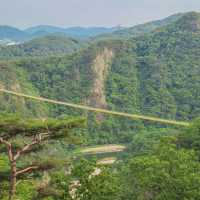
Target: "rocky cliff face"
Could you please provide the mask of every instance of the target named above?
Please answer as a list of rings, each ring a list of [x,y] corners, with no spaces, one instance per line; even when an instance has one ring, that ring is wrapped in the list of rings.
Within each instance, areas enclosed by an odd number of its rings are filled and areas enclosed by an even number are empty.
[[[113,56],[114,58],[114,53],[112,50],[105,47],[99,54],[97,54],[95,59],[93,60],[91,68],[93,73],[93,83],[92,87],[91,94],[88,100],[90,105],[99,108],[106,108],[107,106],[105,92],[105,83],[108,73],[109,68],[112,62]],[[102,115],[98,115],[97,118],[98,121],[103,119]]]
[[[102,108],[106,108],[106,99],[104,91],[105,91],[105,84],[104,84],[108,74],[108,70],[113,58],[114,54],[112,50],[105,48],[104,48],[100,54],[98,54],[92,64],[92,69],[94,77],[92,89],[90,98],[89,99],[90,104],[94,106]]]

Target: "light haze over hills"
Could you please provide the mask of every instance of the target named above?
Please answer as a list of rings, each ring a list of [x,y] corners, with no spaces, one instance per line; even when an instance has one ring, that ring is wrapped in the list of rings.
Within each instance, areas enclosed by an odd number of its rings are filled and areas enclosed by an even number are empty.
[[[179,13],[168,17],[161,20],[158,20],[139,25],[128,28],[123,27],[119,26],[107,28],[108,27],[76,27],[64,28],[46,25],[41,25],[27,28],[26,30],[16,28],[9,26],[0,26],[0,37],[1,43],[5,43],[5,41],[13,42],[11,41],[13,41],[17,43],[27,41],[32,39],[49,35],[56,35],[70,37],[78,39],[87,39],[91,37],[96,37],[101,35],[106,37],[109,35],[120,37],[124,37],[136,35],[142,33],[149,32],[157,28],[168,24],[176,20],[183,15],[183,13]]]
[[[0,24],[23,28],[46,24],[61,27],[83,26],[86,27],[96,26],[111,27],[120,25],[125,26],[132,26],[150,21],[161,19],[176,13],[194,11],[200,11],[200,0],[167,0],[163,1],[159,0],[143,0],[139,1],[135,0],[74,0],[58,0],[60,1],[51,0],[1,0],[0,13],[1,13]]]

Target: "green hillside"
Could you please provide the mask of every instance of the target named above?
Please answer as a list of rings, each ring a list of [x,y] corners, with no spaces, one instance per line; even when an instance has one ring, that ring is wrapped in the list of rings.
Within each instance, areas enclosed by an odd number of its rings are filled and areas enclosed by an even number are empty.
[[[183,126],[162,124],[154,121],[145,121],[91,112],[23,98],[0,92],[0,200],[8,200],[118,200],[200,200],[200,118],[200,54],[200,13],[191,12],[170,17],[164,22],[160,21],[155,24],[149,23],[135,34],[129,32],[128,35],[101,37],[85,43],[69,38],[54,36],[43,37],[17,46],[4,47],[0,48],[0,88],[35,96],[116,111],[188,122]]]
[[[159,20],[157,20],[141,24],[128,28],[120,28],[120,29],[113,32],[114,33],[107,34],[103,34],[95,38],[95,40],[98,40],[108,38],[106,39],[113,38],[119,38],[128,39],[134,36],[135,37],[149,33],[157,29],[168,25],[175,22],[183,16],[186,15],[183,13],[177,13],[179,14],[175,14],[163,19]]]
[[[200,95],[199,91],[200,69],[199,67],[200,59],[199,55],[200,51],[199,43],[200,37],[199,21],[200,17],[198,13],[189,13],[170,25],[143,36],[126,40],[107,40],[98,42],[78,52],[68,56],[59,57],[19,60],[5,66],[12,71],[14,65],[17,70],[23,71],[24,80],[33,88],[26,93],[32,94],[35,91],[42,96],[54,99],[83,104],[120,111],[132,113],[137,113],[161,117],[169,119],[188,120],[198,117],[200,109]],[[142,127],[148,125],[141,122],[133,122],[127,119],[115,118],[105,116],[81,113],[88,116],[89,120],[89,131],[98,142],[103,143],[118,141],[123,142],[129,141],[131,132],[137,132]],[[60,106],[52,106],[48,105],[49,115],[54,116],[65,114],[81,114],[78,110],[67,109]],[[23,88],[21,85],[21,91],[27,92]],[[21,77],[17,75],[17,80]],[[98,135],[102,136],[97,139]]]
[[[81,48],[84,44],[80,41],[72,38],[68,38],[64,36],[56,35],[50,35],[48,36],[40,37],[24,43],[23,44],[8,46],[0,46],[0,58],[3,59],[7,59],[19,57],[43,57],[55,55],[60,55],[72,53],[77,50]]]

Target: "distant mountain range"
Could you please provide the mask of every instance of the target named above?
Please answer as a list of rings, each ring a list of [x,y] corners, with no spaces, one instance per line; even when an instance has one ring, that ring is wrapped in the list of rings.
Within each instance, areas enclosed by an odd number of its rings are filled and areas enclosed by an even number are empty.
[[[18,42],[21,41],[27,40],[29,37],[29,36],[26,32],[13,27],[7,26],[0,26],[0,40],[4,41],[6,40],[10,40]]]
[[[24,30],[22,30],[9,26],[0,26],[0,44],[13,44],[31,40],[36,38],[45,36],[50,35],[54,35],[70,37],[77,39],[85,39],[99,37],[99,38],[103,37],[120,37],[120,38],[136,36],[141,34],[150,32],[160,27],[165,26],[179,19],[179,18],[184,15],[181,12],[180,14],[176,14],[162,20],[153,21],[148,23],[143,24],[134,26],[129,28],[126,28],[118,26],[109,28],[103,27],[77,27],[63,28],[54,26],[42,25],[28,28]]]
[[[32,35],[37,36],[45,35],[50,34],[63,34],[70,37],[83,38],[93,37],[98,35],[107,33],[111,33],[120,29],[122,28],[118,27],[107,28],[103,27],[89,27],[87,28],[83,27],[79,27],[63,28],[51,26],[41,25],[39,26],[37,26],[26,29],[25,32]]]
[[[62,28],[51,26],[42,25],[40,26],[33,27],[23,30],[22,30],[9,26],[0,26],[0,43],[3,43],[3,41],[7,41],[22,42],[30,40],[35,38],[44,36],[52,34],[57,35],[71,37],[78,39],[86,39],[90,37],[94,37],[103,34],[111,33],[115,31],[119,30],[119,27],[108,28],[102,27],[92,27],[86,28],[82,27]]]

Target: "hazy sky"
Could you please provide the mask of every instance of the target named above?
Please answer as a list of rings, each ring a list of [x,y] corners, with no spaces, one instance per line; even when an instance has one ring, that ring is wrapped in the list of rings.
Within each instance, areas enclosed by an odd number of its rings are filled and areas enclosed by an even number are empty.
[[[162,18],[178,12],[195,11],[200,11],[200,0],[0,0],[0,25],[10,25],[22,28],[34,25],[46,24],[66,27],[73,26],[114,26],[118,25],[129,26],[152,20]]]

